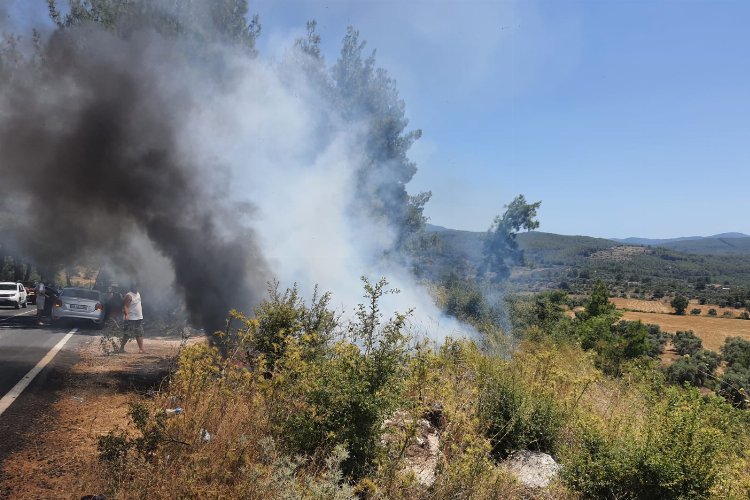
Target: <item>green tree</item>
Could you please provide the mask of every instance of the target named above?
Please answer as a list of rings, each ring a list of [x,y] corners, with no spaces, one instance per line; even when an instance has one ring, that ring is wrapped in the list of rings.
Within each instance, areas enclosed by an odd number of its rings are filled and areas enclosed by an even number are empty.
[[[686,331],[678,331],[674,336],[672,342],[677,353],[681,355],[692,355],[702,349],[702,341],[698,336],[697,337],[691,329]]]
[[[675,310],[675,314],[680,315],[684,315],[685,311],[689,304],[688,299],[682,295],[678,294],[673,299],[670,304]]]
[[[188,2],[177,0],[158,2],[143,0],[69,0],[67,13],[63,14],[59,8],[57,0],[47,0],[50,18],[62,29],[90,23],[98,24],[122,38],[128,39],[149,28],[167,37],[180,36],[203,45],[212,42],[230,43],[244,48],[252,55],[256,54],[256,41],[261,31],[258,15],[253,16],[248,22],[248,0],[213,0],[209,2]]]
[[[503,214],[496,217],[486,235],[483,248],[483,262],[480,270],[481,274],[491,273],[493,281],[500,281],[506,279],[510,274],[511,266],[523,263],[523,252],[519,248],[516,239],[517,233],[522,229],[529,231],[539,227],[539,223],[536,219],[538,209],[542,202],[527,203],[525,197],[521,194],[514,199],[510,204],[505,206],[506,210]]]
[[[375,52],[365,55],[366,41],[360,41],[359,32],[350,26],[343,40],[339,57],[331,69],[332,95],[336,108],[342,110],[345,119],[364,124],[367,130],[363,138],[363,160],[357,172],[358,208],[375,217],[384,220],[398,230],[396,248],[402,248],[412,235],[424,227],[423,209],[431,194],[425,192],[415,196],[408,195],[405,185],[415,176],[418,167],[406,156],[409,150],[422,133],[419,129],[407,131],[408,121],[405,115],[405,102],[400,98],[395,82],[384,69],[375,67]],[[303,42],[303,50],[315,52],[315,43],[309,40],[315,35],[308,33],[308,43]]]
[[[585,305],[585,311],[580,316],[585,319],[612,314],[615,310],[615,305],[609,301],[609,295],[606,287],[602,281],[597,281],[591,294],[589,302]]]

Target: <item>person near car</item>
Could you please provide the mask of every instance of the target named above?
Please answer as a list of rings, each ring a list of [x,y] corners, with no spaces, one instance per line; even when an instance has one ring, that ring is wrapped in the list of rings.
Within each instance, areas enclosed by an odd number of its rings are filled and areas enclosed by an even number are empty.
[[[40,281],[36,283],[34,290],[35,290],[36,301],[37,311],[36,317],[39,325],[43,325],[42,318],[44,313],[46,298],[45,294],[46,292],[44,283],[40,279]]]
[[[58,297],[60,292],[55,287],[53,283],[48,282],[44,284],[44,302],[43,315],[50,317],[52,316],[52,309],[56,300]]]
[[[143,319],[142,304],[141,296],[137,284],[132,284],[129,289],[130,291],[125,295],[123,309],[124,324],[122,342],[120,352],[125,352],[125,346],[132,336],[135,338],[139,349],[139,353],[144,353],[143,344],[143,328],[142,323]]]
[[[123,317],[124,301],[122,296],[119,291],[114,287],[110,285],[108,292],[106,307],[106,316],[117,324],[121,322]]]

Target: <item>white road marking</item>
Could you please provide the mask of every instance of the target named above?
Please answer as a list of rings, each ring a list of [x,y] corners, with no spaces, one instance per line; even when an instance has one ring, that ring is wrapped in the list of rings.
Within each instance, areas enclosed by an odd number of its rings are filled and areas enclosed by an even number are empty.
[[[2,415],[13,402],[20,396],[23,391],[31,382],[57,354],[79,328],[74,328],[63,337],[17,384],[4,396],[0,400],[0,415]]]
[[[6,321],[12,318],[19,316],[31,314],[31,313],[36,314],[36,309],[31,309],[26,311],[25,311],[0,319],[0,322]]]

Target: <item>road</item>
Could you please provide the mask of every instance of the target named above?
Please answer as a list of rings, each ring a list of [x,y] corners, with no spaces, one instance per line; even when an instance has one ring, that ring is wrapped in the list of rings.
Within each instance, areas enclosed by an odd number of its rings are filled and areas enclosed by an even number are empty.
[[[52,356],[51,350],[63,340],[71,330],[80,325],[72,324],[52,327],[48,322],[43,326],[38,325],[35,317],[36,311],[35,305],[28,308],[19,310],[0,307],[0,398],[5,398],[5,405],[0,404],[0,464],[7,455],[32,436],[36,426],[44,425],[51,413],[51,406],[55,398],[55,394],[63,385],[67,372],[77,359],[77,348],[87,335],[96,334],[91,329],[82,328],[71,335],[55,355],[24,389],[17,398],[5,397],[18,393],[17,384],[32,371],[43,358]],[[3,412],[3,405],[7,407]]]

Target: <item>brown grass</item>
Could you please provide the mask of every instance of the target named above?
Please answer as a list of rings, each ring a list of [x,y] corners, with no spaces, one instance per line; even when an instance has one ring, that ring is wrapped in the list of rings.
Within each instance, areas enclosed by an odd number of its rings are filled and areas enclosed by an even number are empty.
[[[658,324],[662,330],[672,333],[685,330],[691,330],[702,339],[704,347],[713,350],[718,351],[727,337],[736,336],[750,340],[750,321],[724,318],[719,317],[693,316],[688,314],[680,316],[672,314],[648,313],[632,311],[625,311],[622,319],[629,320],[640,320],[646,323]]]
[[[669,314],[675,312],[670,303],[672,299],[654,300],[626,299],[624,298],[610,298],[610,300],[618,309],[631,311],[651,313],[660,313]],[[717,305],[700,305],[698,301],[694,299],[689,301],[689,305],[685,313],[689,315],[691,310],[696,308],[701,310],[700,316],[708,316],[708,309],[715,309],[719,317],[723,316],[726,312],[730,313],[732,318],[738,317],[742,311],[738,309],[721,307]]]
[[[72,369],[70,380],[59,393],[44,426],[48,429],[28,440],[29,444],[9,457],[3,464],[3,480],[0,490],[6,492],[13,498],[79,498],[84,495],[103,493],[90,490],[99,480],[90,474],[97,469],[97,437],[116,427],[127,428],[129,420],[127,416],[129,402],[139,399],[137,393],[123,390],[123,379],[150,371],[166,363],[177,351],[179,341],[146,339],[147,355],[131,354],[105,356],[101,354],[98,337],[93,337],[82,349],[80,362]]]
[[[654,301],[633,299],[617,298],[611,298],[610,300],[618,309],[652,313],[671,313],[675,310],[670,306],[668,302],[662,301]]]

